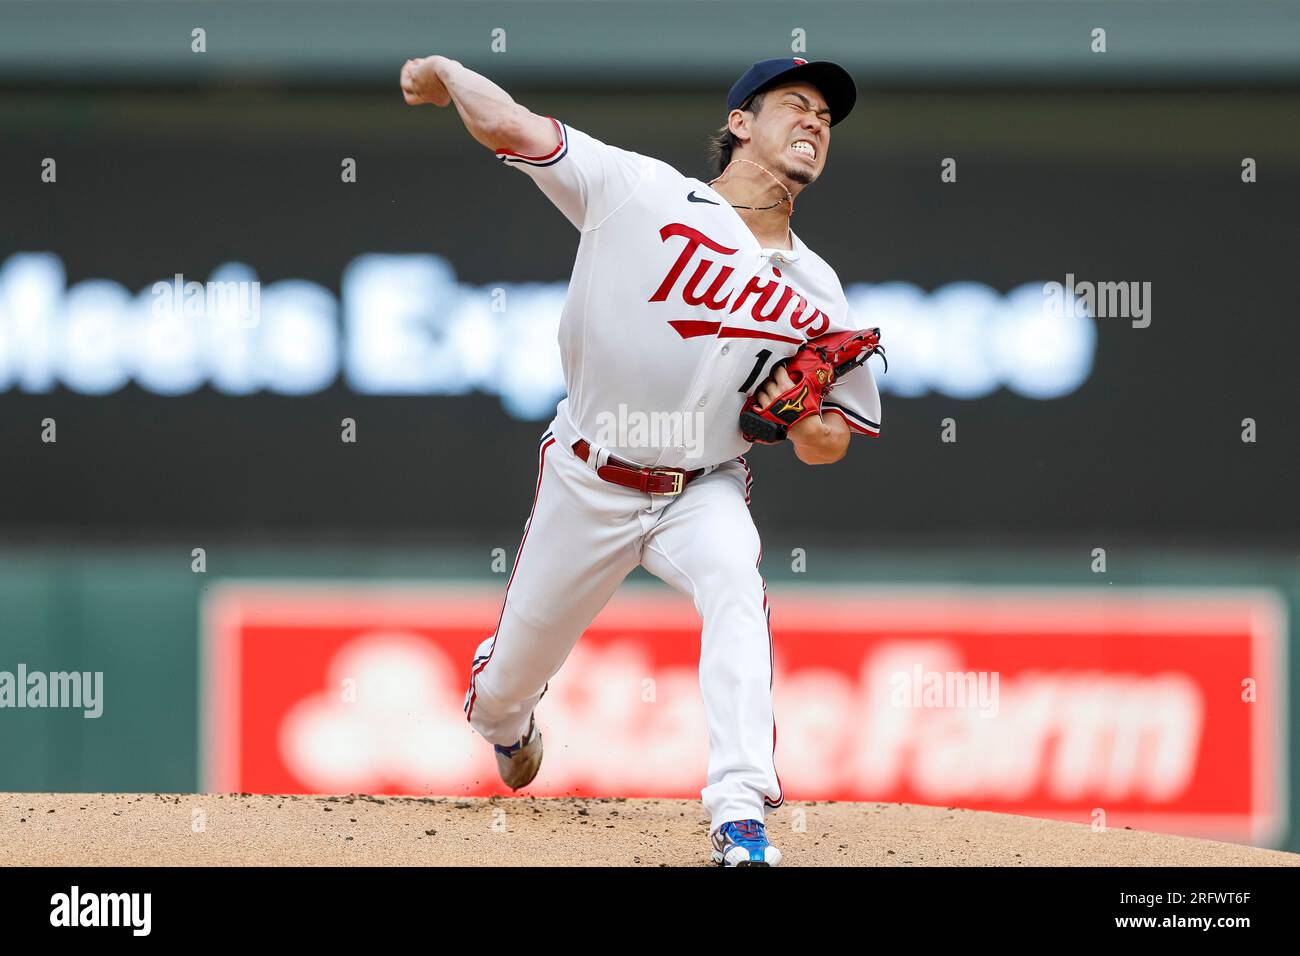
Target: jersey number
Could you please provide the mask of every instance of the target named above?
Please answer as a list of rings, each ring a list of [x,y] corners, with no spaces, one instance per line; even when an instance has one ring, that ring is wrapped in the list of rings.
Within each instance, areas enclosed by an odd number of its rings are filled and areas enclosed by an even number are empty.
[[[755,365],[748,377],[738,390],[739,392],[747,394],[753,385],[759,377],[767,362],[771,358],[772,352],[768,349],[764,349],[757,353]]]

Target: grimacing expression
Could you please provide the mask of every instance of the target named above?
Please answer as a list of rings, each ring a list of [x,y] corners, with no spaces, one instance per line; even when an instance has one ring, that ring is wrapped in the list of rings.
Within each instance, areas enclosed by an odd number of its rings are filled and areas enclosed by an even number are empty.
[[[794,182],[807,185],[816,180],[824,168],[829,148],[831,113],[823,97],[816,87],[807,83],[791,83],[777,86],[767,91],[759,115],[748,114],[751,138],[744,150],[745,156]]]

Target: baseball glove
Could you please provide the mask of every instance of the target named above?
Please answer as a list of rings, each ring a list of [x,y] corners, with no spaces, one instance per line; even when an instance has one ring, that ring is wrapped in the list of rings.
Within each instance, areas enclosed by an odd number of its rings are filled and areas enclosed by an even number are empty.
[[[764,408],[758,408],[755,393],[747,397],[740,418],[740,429],[746,441],[762,444],[776,444],[786,439],[789,429],[807,416],[820,414],[822,399],[843,375],[863,364],[874,354],[880,354],[887,367],[883,348],[879,343],[879,328],[865,330],[833,332],[806,341],[794,355],[778,364],[784,365],[793,385],[779,395]]]

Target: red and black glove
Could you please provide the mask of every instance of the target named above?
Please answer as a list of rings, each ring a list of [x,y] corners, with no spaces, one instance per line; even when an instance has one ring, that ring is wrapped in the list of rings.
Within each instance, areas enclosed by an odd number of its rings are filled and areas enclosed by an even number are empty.
[[[776,365],[784,368],[793,385],[777,395],[766,407],[759,407],[757,393],[747,397],[740,418],[740,429],[746,441],[763,444],[776,444],[786,439],[790,428],[806,417],[820,414],[822,399],[843,375],[864,363],[871,355],[879,353],[884,361],[884,351],[879,342],[879,328],[866,330],[833,332],[806,341],[791,358]]]

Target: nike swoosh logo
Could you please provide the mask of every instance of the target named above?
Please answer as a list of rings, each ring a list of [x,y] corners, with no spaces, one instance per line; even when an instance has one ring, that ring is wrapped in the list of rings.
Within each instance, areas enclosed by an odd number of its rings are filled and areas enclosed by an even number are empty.
[[[720,205],[719,203],[696,195],[693,190],[688,195],[688,201],[698,203],[704,203],[716,205]]]

